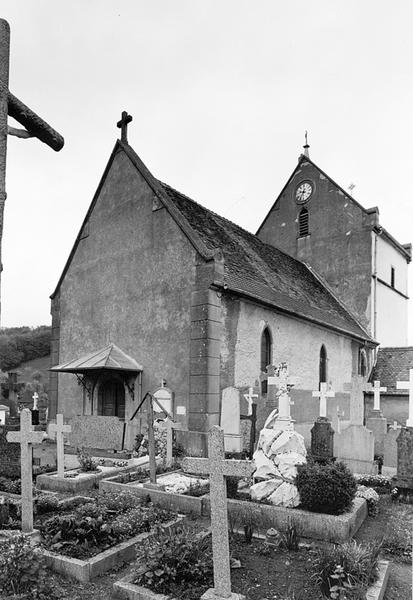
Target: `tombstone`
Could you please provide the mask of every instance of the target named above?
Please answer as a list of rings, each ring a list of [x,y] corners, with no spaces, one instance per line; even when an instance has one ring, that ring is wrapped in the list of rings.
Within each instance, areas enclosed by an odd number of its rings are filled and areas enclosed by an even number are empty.
[[[344,391],[350,391],[350,425],[359,425],[363,426],[364,420],[364,392],[373,390],[370,383],[365,382],[365,378],[359,375],[353,375],[351,383],[344,385]]]
[[[225,451],[231,453],[241,453],[243,448],[243,437],[241,433],[240,406],[240,395],[239,390],[233,387],[228,387],[223,390],[222,395],[221,420],[221,426],[224,431]]]
[[[274,376],[268,376],[268,387],[275,386],[279,389],[276,394],[278,398],[278,414],[275,418],[271,427],[275,429],[290,430],[294,430],[293,420],[291,417],[291,407],[292,403],[289,393],[290,389],[296,384],[289,376],[287,363],[283,362],[276,367],[274,371]]]
[[[33,495],[32,472],[33,450],[33,444],[38,444],[42,442],[45,435],[43,431],[37,432],[32,430],[31,415],[30,409],[22,409],[20,417],[20,431],[7,432],[7,441],[20,443],[21,450],[21,509],[22,533],[31,533],[33,530]]]
[[[397,473],[394,482],[397,487],[406,490],[413,490],[413,427],[402,427],[397,438]]]
[[[392,469],[395,471],[391,474],[395,474],[397,466],[397,439],[401,431],[401,427],[397,427],[397,422],[395,426],[390,427],[384,438],[383,445],[383,469]]]
[[[162,378],[161,383],[161,387],[153,393],[153,397],[155,401],[153,404],[153,408],[155,413],[163,412],[167,415],[173,416],[174,412],[173,407],[173,394],[171,390],[166,387],[166,380]]]
[[[312,429],[311,430],[311,452],[313,457],[317,462],[324,463],[332,461],[334,457],[334,431],[330,422],[327,416],[327,397],[335,397],[335,392],[331,390],[328,390],[327,383],[323,382],[320,385],[320,390],[313,391],[311,396],[320,398],[320,405],[319,416]]]
[[[409,390],[409,411],[408,418],[406,422],[406,427],[413,427],[413,367],[409,371],[409,381],[397,381],[397,389],[402,390]]]
[[[33,400],[32,417],[32,425],[37,426],[35,425],[39,425],[39,417],[38,402],[39,396],[37,392],[34,392],[33,397],[32,395]]]
[[[8,406],[2,405],[0,403],[0,425],[4,425],[6,424],[6,420],[8,417],[10,413],[10,410]]]
[[[64,434],[71,432],[71,425],[64,425],[64,419],[62,414],[56,414],[56,424],[50,424],[49,429],[49,434],[55,434],[56,438],[57,462],[57,471],[59,477],[64,477]]]
[[[375,380],[373,385],[374,399],[374,405],[372,413],[366,420],[366,428],[373,432],[375,443],[375,454],[384,454],[384,441],[387,431],[387,419],[383,415],[380,408],[380,392],[386,392],[388,387],[380,387],[380,380]]]
[[[229,551],[227,505],[225,476],[249,477],[254,471],[256,466],[253,462],[230,459],[225,459],[224,442],[224,432],[221,427],[213,426],[208,435],[208,458],[184,458],[182,466],[185,471],[198,474],[209,475],[210,481],[211,522],[214,578],[214,587],[203,594],[200,600],[221,600],[225,599],[236,600],[243,600],[245,597],[231,592],[230,560]]]
[[[341,410],[339,406],[337,406],[337,411],[333,412],[332,422],[332,426],[335,433],[341,433],[342,429],[341,422],[342,418],[344,415],[344,411]]]
[[[258,398],[259,396],[258,394],[254,394],[253,391],[253,387],[249,387],[249,390],[247,394],[244,394],[244,397],[247,402],[248,405],[247,416],[251,416],[253,414],[253,410],[254,398]]]
[[[109,416],[87,415],[73,417],[70,421],[72,429],[69,439],[70,446],[112,450],[117,450],[119,451],[123,449],[124,423],[117,417]]]

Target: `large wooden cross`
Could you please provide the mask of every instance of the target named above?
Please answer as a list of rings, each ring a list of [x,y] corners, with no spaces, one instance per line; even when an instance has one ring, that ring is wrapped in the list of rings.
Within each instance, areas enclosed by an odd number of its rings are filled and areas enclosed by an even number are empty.
[[[409,390],[409,411],[408,418],[406,422],[406,427],[413,427],[413,371],[412,367],[409,371],[409,381],[397,381],[397,389],[402,390]]]
[[[182,463],[183,470],[191,473],[209,475],[210,482],[211,521],[214,576],[214,592],[217,598],[231,598],[230,560],[229,551],[227,505],[225,476],[249,477],[256,469],[255,462],[230,459],[225,459],[224,444],[224,430],[218,426],[213,426],[208,435],[208,458],[185,458]]]
[[[2,269],[1,258],[1,252],[3,228],[4,205],[6,198],[6,170],[7,138],[8,134],[17,136],[21,138],[36,137],[58,152],[63,147],[64,143],[63,137],[59,134],[22,102],[10,93],[9,86],[10,27],[6,20],[0,18],[0,274]],[[8,116],[14,117],[25,129],[21,130],[8,126]]]
[[[45,434],[43,431],[33,431],[32,426],[32,418],[30,409],[23,409],[20,414],[20,431],[9,431],[7,434],[7,441],[20,443],[21,449],[21,507],[22,533],[29,533],[33,531],[33,485],[32,480],[33,444],[37,444],[43,441]]]
[[[57,471],[59,477],[64,477],[64,434],[71,432],[71,425],[64,425],[64,421],[63,414],[56,414],[56,424],[49,424],[49,434],[55,434],[56,438],[57,462]]]
[[[312,397],[316,397],[320,398],[319,417],[327,418],[327,397],[335,397],[335,392],[331,390],[328,390],[328,386],[326,382],[320,382],[320,390],[314,391],[312,393]]]

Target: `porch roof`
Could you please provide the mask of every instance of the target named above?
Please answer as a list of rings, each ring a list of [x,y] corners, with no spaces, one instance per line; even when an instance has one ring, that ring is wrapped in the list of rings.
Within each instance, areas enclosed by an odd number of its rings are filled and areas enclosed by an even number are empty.
[[[112,370],[134,372],[139,372],[143,370],[143,367],[113,343],[103,348],[83,356],[61,364],[52,367],[49,371],[72,373],[84,373],[101,370]]]

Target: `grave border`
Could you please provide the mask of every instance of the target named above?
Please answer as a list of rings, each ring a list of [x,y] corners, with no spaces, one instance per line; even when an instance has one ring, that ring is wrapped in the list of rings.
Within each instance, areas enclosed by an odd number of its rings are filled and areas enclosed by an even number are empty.
[[[166,595],[153,592],[147,588],[131,583],[134,574],[129,574],[113,583],[113,597],[122,600],[177,600]],[[378,580],[367,588],[365,598],[367,600],[382,600],[384,596],[388,582],[390,562],[385,560],[379,560],[378,565]],[[233,594],[235,599],[238,595]]]
[[[154,535],[155,531],[142,533],[130,539],[120,543],[86,560],[65,556],[42,548],[38,549],[45,558],[47,567],[54,571],[81,582],[88,582],[109,570],[123,563],[134,559],[136,552],[135,546],[144,540]],[[187,519],[186,515],[178,515],[176,518],[162,525],[162,528],[168,531],[173,530]]]

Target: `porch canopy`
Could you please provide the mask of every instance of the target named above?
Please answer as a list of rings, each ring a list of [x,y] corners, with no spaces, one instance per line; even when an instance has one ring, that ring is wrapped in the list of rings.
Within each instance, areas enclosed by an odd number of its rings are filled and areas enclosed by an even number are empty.
[[[76,359],[52,367],[50,371],[85,375],[104,370],[113,371],[139,372],[143,371],[143,367],[114,344],[112,343],[103,348]]]

